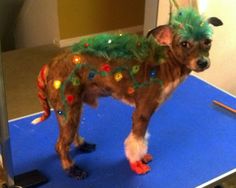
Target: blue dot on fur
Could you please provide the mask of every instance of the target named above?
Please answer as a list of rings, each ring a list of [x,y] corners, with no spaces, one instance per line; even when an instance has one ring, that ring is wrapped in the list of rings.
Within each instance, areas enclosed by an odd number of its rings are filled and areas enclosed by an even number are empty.
[[[149,72],[149,76],[152,78],[156,78],[157,76],[157,71],[158,70],[154,69]]]
[[[58,115],[63,115],[63,111],[59,111],[61,110],[57,111]]]
[[[90,71],[88,75],[88,79],[90,80],[94,78],[96,74],[96,72],[94,71]]]

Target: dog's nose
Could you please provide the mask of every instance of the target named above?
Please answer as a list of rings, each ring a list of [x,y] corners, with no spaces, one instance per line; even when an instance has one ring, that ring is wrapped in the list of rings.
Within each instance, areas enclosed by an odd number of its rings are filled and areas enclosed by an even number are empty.
[[[204,59],[199,59],[197,62],[198,67],[202,69],[206,68],[208,65],[208,60]]]

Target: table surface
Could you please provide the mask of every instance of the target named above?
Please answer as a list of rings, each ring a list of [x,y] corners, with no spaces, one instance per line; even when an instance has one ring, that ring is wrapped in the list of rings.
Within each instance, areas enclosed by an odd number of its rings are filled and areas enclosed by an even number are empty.
[[[212,100],[216,99],[236,108],[235,98],[204,82],[195,77],[190,76],[161,107],[152,117],[149,127],[149,131],[151,135],[149,142],[149,151],[154,158],[150,165],[152,169],[148,174],[141,176],[132,173],[125,157],[123,144],[131,128],[131,117],[133,108],[111,98],[106,98],[100,99],[100,104],[97,110],[85,105],[81,126],[81,134],[85,137],[87,141],[98,144],[95,152],[87,154],[80,153],[73,147],[71,151],[74,160],[84,169],[88,171],[89,177],[81,182],[68,177],[65,174],[61,169],[60,162],[54,148],[58,133],[57,123],[54,114],[46,121],[35,127],[29,123],[35,118],[35,114],[16,120],[11,120],[9,124],[10,128],[13,159],[15,174],[17,174],[34,169],[38,169],[49,178],[49,182],[39,187],[44,188],[52,187],[59,188],[71,187],[92,188],[160,188],[190,188],[195,187],[207,181],[236,167],[236,116],[212,104]]]

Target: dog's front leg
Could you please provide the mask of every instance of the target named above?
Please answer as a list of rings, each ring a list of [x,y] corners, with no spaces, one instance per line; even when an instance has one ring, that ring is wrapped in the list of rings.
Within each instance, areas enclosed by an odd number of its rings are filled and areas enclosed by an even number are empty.
[[[147,103],[143,103],[142,105],[138,105],[136,109],[133,114],[133,121],[132,130],[131,132],[125,141],[125,152],[130,164],[131,169],[136,173],[139,174],[144,174],[150,171],[150,168],[146,163],[152,160],[152,156],[149,154],[147,154],[148,147],[147,144],[147,137],[144,135],[147,135],[147,129],[150,118],[155,110],[156,106],[151,105],[147,105]]]

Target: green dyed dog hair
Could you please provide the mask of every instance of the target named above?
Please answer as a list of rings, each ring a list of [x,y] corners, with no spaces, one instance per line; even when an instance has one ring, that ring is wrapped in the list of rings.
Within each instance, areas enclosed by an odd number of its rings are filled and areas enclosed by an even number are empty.
[[[112,59],[117,59],[136,60],[140,62],[144,61],[151,56],[158,60],[163,57],[163,48],[156,43],[153,37],[146,38],[142,36],[130,34],[101,34],[93,37],[83,38],[80,42],[73,45],[72,48],[72,52],[74,53],[92,55],[92,56],[101,57],[111,60]]]
[[[180,35],[183,40],[193,40],[198,41],[202,39],[211,38],[213,33],[212,29],[209,24],[204,18],[204,17],[199,14],[198,11],[192,8],[180,8],[174,13],[173,14],[170,21],[170,24],[177,33],[179,35]]]

